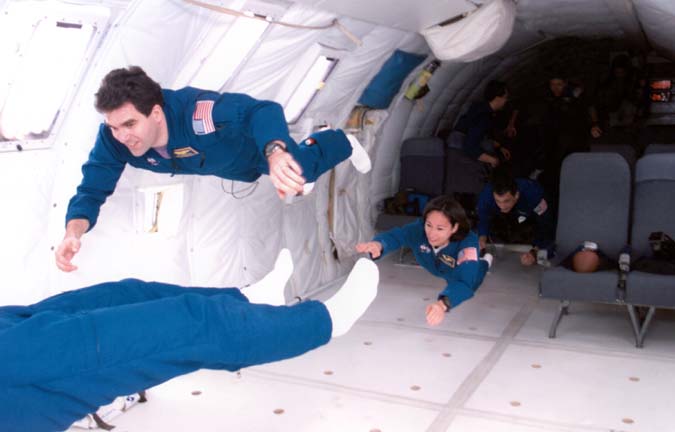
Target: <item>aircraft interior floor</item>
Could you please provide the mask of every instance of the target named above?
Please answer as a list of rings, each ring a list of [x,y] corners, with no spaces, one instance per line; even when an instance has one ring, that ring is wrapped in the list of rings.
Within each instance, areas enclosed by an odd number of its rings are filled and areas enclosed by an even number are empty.
[[[116,432],[166,431],[423,432],[645,431],[652,432],[675,431],[675,400],[672,396],[675,379],[675,313],[659,309],[642,349],[636,349],[626,307],[571,303],[570,314],[562,319],[556,339],[548,339],[548,330],[558,302],[539,298],[537,291],[540,268],[521,268],[516,252],[499,249],[493,267],[475,297],[451,312],[438,328],[427,327],[424,320],[424,307],[442,288],[444,282],[416,266],[397,264],[397,253],[380,261],[380,286],[377,300],[348,334],[319,349],[297,358],[244,370],[239,374],[204,370],[169,381],[148,391],[149,402],[132,407],[128,412],[112,421]]]

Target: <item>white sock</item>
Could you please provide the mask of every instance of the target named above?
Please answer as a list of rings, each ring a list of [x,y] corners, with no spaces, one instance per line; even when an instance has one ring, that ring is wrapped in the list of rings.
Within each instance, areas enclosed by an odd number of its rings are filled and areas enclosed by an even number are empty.
[[[356,263],[354,267],[348,276],[346,281],[337,293],[324,303],[327,308],[331,317],[332,323],[332,337],[337,337],[343,335],[348,332],[353,325],[365,312],[368,307],[376,297],[379,278],[379,271],[377,265],[369,259],[361,258]]]
[[[485,260],[488,264],[488,269],[490,269],[492,265],[493,261],[494,258],[492,254],[488,253],[485,253],[483,257],[482,257],[479,259]]]
[[[275,306],[285,305],[285,299],[284,292],[286,284],[293,272],[293,263],[291,254],[289,250],[284,248],[280,252],[275,262],[273,270],[259,281],[249,286],[242,289],[242,293],[246,296],[251,303],[263,304],[267,304]]]
[[[350,160],[358,172],[365,173],[370,171],[372,166],[370,158],[368,154],[364,148],[355,136],[351,134],[345,134],[350,143],[352,147],[352,155],[350,156]]]

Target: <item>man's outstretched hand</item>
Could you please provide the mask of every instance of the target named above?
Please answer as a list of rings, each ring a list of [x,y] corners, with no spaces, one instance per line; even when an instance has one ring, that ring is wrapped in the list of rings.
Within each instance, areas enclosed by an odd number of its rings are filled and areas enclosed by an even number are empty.
[[[75,255],[79,252],[81,245],[80,237],[89,230],[90,224],[87,219],[71,219],[66,226],[66,232],[64,238],[55,251],[55,258],[57,267],[64,272],[69,272],[77,270],[77,266],[73,265],[71,261]]]
[[[73,265],[71,262],[76,253],[79,251],[81,244],[80,240],[73,236],[64,238],[56,250],[55,255],[57,267],[65,272],[69,272],[77,270],[77,266]]]
[[[268,158],[269,170],[269,174],[272,182],[275,187],[280,198],[283,199],[287,196],[294,196],[302,193],[305,180],[302,176],[302,169],[295,159],[286,151],[279,150],[272,153]]]

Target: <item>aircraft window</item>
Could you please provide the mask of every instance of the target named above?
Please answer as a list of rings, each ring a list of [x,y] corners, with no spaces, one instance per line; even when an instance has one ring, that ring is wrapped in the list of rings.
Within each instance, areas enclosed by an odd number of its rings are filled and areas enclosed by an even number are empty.
[[[18,2],[9,6],[0,19],[0,56],[3,60],[3,66],[0,70],[0,150],[16,150],[46,148],[51,145],[51,138],[61,113],[65,111],[78,86],[78,82],[89,59],[90,51],[96,46],[94,42],[108,17],[108,10],[103,8],[87,9],[92,12],[88,17],[86,11],[74,11],[82,6],[62,5],[42,8],[43,2],[38,5],[33,2]]]
[[[293,124],[297,122],[316,95],[323,87],[330,74],[333,70],[339,59],[321,55],[318,57],[309,69],[300,83],[293,93],[284,107],[285,116],[289,124]]]
[[[209,52],[199,53],[192,64],[187,65],[182,75],[194,73],[192,78],[178,80],[178,87],[188,85],[199,88],[218,90],[224,86],[242,62],[254,48],[269,25],[269,22],[258,19],[252,19],[241,17],[236,19],[226,33]]]

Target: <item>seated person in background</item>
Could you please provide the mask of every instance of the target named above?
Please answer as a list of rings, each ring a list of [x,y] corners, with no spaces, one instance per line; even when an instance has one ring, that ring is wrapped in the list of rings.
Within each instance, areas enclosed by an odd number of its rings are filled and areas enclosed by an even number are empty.
[[[530,243],[534,246],[530,251],[521,255],[520,260],[523,265],[528,266],[535,264],[537,260],[537,253],[539,249],[546,249],[553,244],[555,225],[553,213],[545,199],[543,189],[535,181],[527,179],[514,179],[508,171],[501,169],[493,173],[493,180],[491,184],[487,184],[480,194],[478,200],[478,230],[480,249],[484,251],[489,236],[508,243]]]
[[[202,368],[233,371],[246,367],[294,357],[325,344],[348,331],[377,295],[378,267],[366,258],[358,261],[340,291],[324,303],[309,301],[284,307],[284,288],[293,268],[290,252],[282,250],[272,272],[260,281],[242,290],[234,288],[186,288],[168,284],[131,279],[101,284],[53,296],[31,306],[0,306],[0,423],[3,432],[34,431],[62,431],[78,420],[121,395],[132,394]]]
[[[597,243],[586,241],[561,262],[561,266],[573,271],[580,273],[590,273],[598,271],[609,270],[618,268],[618,263],[610,259],[599,249]]]
[[[478,238],[470,229],[469,223],[463,208],[450,196],[440,196],[430,200],[424,210],[423,217],[412,223],[376,235],[373,241],[356,244],[356,250],[361,253],[370,253],[374,259],[405,246],[411,248],[418,263],[432,274],[444,279],[447,283],[446,287],[439,295],[437,301],[427,305],[425,312],[427,323],[433,326],[440,324],[443,320],[446,312],[472,297],[482,282],[492,260],[492,256],[488,254],[479,259],[478,252]]]
[[[470,157],[495,167],[501,163],[496,151],[499,151],[506,160],[510,159],[510,152],[499,143],[493,139],[494,120],[496,112],[502,110],[506,104],[509,96],[506,83],[498,81],[490,81],[484,91],[484,100],[472,104],[466,113],[459,118],[449,139],[449,147],[460,149]]]

